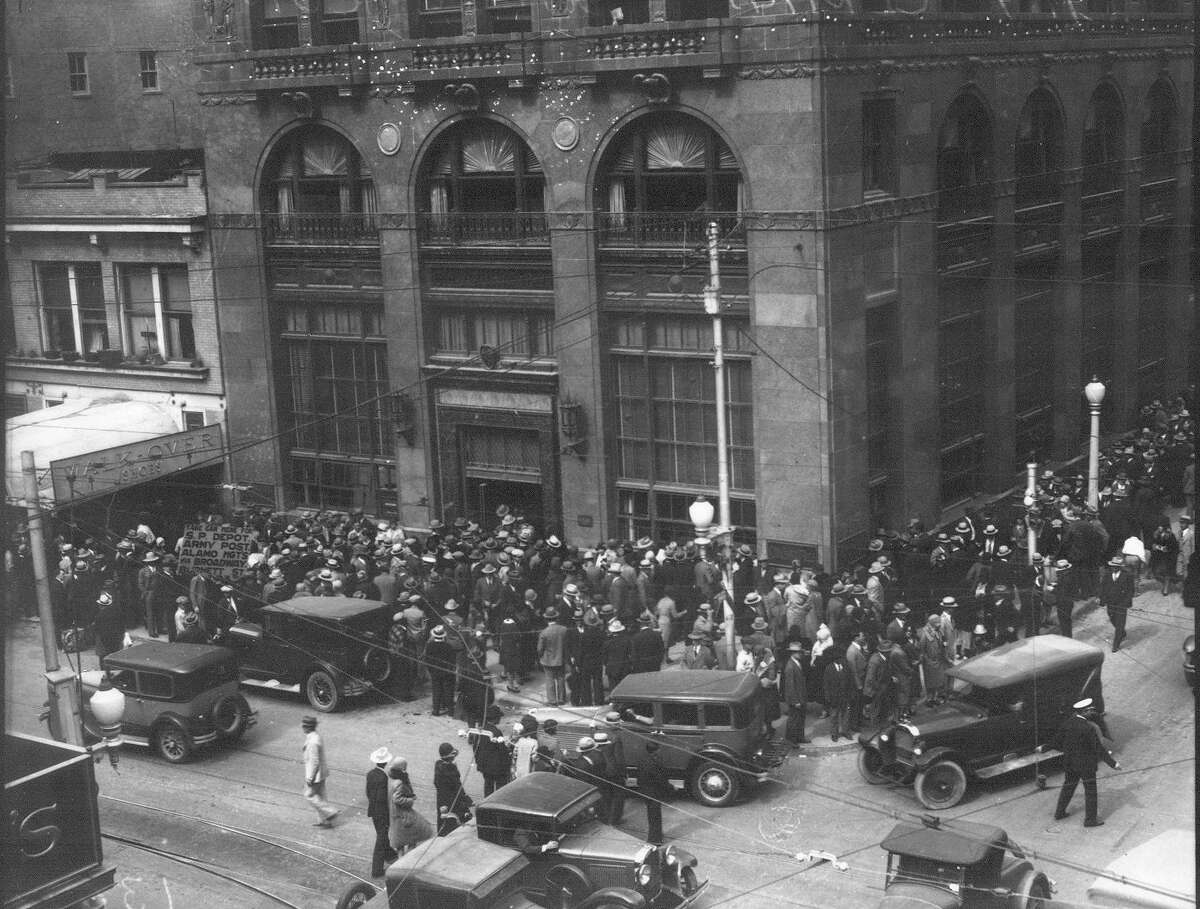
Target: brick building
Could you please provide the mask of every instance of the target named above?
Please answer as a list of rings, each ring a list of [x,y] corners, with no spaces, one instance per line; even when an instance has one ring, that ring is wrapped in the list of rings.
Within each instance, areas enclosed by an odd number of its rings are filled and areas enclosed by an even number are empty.
[[[5,8],[7,56],[5,229],[8,281],[5,399],[7,419],[68,402],[59,423],[79,426],[93,441],[81,445],[99,452],[153,434],[193,431],[224,422],[225,392],[220,362],[195,72],[186,59],[197,38],[178,5],[142,0],[117,4],[82,4],[55,0],[37,4],[10,4]],[[129,402],[128,417],[154,426],[112,426],[107,432],[87,428],[85,402]],[[219,501],[224,459],[207,456],[203,470],[204,497]],[[51,446],[35,452],[39,472],[64,453]]]

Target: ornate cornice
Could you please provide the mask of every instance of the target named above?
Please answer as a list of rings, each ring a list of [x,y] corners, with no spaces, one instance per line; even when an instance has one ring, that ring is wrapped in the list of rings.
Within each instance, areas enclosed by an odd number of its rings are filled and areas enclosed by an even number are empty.
[[[817,74],[817,68],[809,65],[801,64],[794,65],[780,65],[742,68],[738,72],[738,78],[751,81],[800,78],[810,78]]]

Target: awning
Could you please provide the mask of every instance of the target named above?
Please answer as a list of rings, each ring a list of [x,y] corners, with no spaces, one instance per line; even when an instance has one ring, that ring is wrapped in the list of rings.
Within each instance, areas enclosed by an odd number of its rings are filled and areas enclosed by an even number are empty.
[[[21,467],[21,452],[33,451],[40,499],[44,505],[59,504],[114,492],[219,458],[223,449],[219,425],[180,433],[178,429],[178,411],[162,405],[116,397],[75,400],[7,420],[6,485],[9,501],[23,504],[25,496]]]

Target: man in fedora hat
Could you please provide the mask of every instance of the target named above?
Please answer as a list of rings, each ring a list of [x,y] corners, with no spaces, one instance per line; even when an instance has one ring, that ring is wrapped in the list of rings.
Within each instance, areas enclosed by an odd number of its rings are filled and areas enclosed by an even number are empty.
[[[703,632],[693,631],[688,634],[688,641],[684,651],[682,662],[683,668],[691,670],[700,670],[715,669],[717,665],[717,658],[707,637]]]
[[[313,826],[325,828],[330,828],[340,812],[329,803],[325,797],[328,768],[326,761],[322,738],[317,731],[318,723],[316,717],[309,715],[302,718],[302,729],[305,735],[303,751],[305,778],[305,797],[317,812],[318,819]]]
[[[559,621],[559,612],[551,605],[542,615],[547,622],[546,627],[539,633],[537,641],[537,653],[539,662],[545,673],[546,706],[559,706],[567,701],[565,678],[565,653],[567,630]]]
[[[394,861],[399,854],[389,844],[390,809],[388,795],[388,777],[386,769],[393,757],[387,746],[381,746],[371,753],[369,758],[373,766],[366,774],[366,795],[368,806],[367,814],[374,826],[376,838],[372,855],[371,877],[382,877],[386,865]]]
[[[808,743],[805,733],[807,702],[806,668],[804,664],[804,650],[802,641],[794,640],[788,644],[788,658],[783,671],[782,699],[788,710],[785,731],[785,739],[794,746]]]
[[[1100,729],[1090,716],[1094,704],[1090,697],[1073,704],[1073,713],[1064,721],[1059,730],[1057,743],[1063,753],[1064,781],[1056,806],[1054,820],[1062,820],[1068,816],[1067,809],[1079,782],[1083,783],[1085,799],[1085,827],[1099,827],[1105,822],[1098,818],[1098,804],[1096,778],[1098,763],[1102,760],[1117,771],[1122,767],[1102,742]]]
[[[617,618],[608,623],[607,634],[602,650],[603,662],[609,690],[615,687],[631,670],[632,660],[631,639],[622,622]]]
[[[1128,612],[1132,607],[1134,592],[1134,580],[1132,574],[1124,568],[1124,559],[1115,555],[1109,562],[1109,566],[1100,580],[1099,593],[1100,603],[1105,609],[1114,630],[1112,642],[1112,652],[1117,653],[1126,634],[1126,624]]]
[[[647,612],[638,618],[639,629],[630,638],[631,672],[652,672],[661,669],[666,650],[660,632],[654,628],[653,620]]]

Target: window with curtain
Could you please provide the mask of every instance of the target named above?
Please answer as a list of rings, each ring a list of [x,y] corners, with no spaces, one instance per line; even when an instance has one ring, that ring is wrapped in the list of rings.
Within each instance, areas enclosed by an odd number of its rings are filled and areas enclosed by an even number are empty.
[[[155,264],[123,264],[117,266],[123,349],[128,356],[157,355],[174,360],[190,360],[196,357],[196,349],[187,265]]]
[[[479,241],[492,243],[548,237],[545,216],[545,180],[541,165],[521,137],[503,125],[485,120],[473,120],[458,125],[439,137],[424,163],[422,174],[423,237],[427,240],[463,242]]]
[[[1014,168],[1016,179],[1016,204],[1018,208],[1058,201],[1061,195],[1063,159],[1062,120],[1056,103],[1048,91],[1038,90],[1033,93],[1026,102],[1019,121],[1014,150]]]
[[[737,213],[742,209],[742,177],[734,154],[708,125],[682,114],[663,114],[638,120],[625,128],[605,157],[596,186],[596,206],[604,212],[602,239],[635,240],[647,244],[662,243],[701,242],[707,223],[715,217],[725,233],[735,243],[741,236]]]
[[[274,152],[265,177],[269,181],[263,192],[264,202],[268,209],[268,225],[272,239],[287,241],[328,241],[334,243],[361,241],[378,238],[376,190],[371,176],[351,143],[335,131],[322,127],[299,129],[286,137]]]
[[[54,263],[39,263],[35,266],[43,330],[43,349],[93,353],[108,347],[107,314],[100,263]]]
[[[984,214],[992,210],[992,127],[991,120],[981,102],[971,94],[961,95],[950,107],[939,133],[937,176],[939,195],[939,216],[943,221]]]
[[[1084,169],[1082,190],[1085,195],[1111,191],[1120,188],[1120,162],[1123,156],[1124,119],[1119,97],[1115,89],[1107,83],[1102,85],[1094,92],[1085,118],[1082,155]]]

